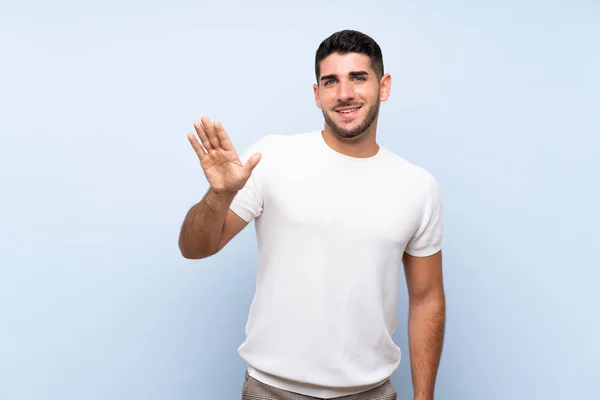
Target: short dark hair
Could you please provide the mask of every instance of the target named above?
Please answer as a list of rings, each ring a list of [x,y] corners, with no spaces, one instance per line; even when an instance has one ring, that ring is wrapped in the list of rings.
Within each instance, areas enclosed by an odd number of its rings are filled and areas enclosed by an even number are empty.
[[[381,49],[374,39],[367,35],[361,32],[353,30],[343,30],[334,33],[323,41],[319,46],[316,53],[315,62],[315,72],[317,83],[319,83],[320,73],[320,62],[331,54],[336,53],[342,54],[351,53],[359,53],[364,54],[370,57],[372,67],[380,80],[384,73],[383,57]]]

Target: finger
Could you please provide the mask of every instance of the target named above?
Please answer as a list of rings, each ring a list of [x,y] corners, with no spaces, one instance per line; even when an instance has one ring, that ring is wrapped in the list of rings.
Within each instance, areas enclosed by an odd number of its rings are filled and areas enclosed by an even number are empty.
[[[248,178],[251,174],[253,170],[257,165],[262,157],[262,153],[254,153],[248,160],[244,166],[244,172]]]
[[[198,141],[194,135],[193,133],[189,132],[188,135],[188,139],[190,142],[193,148],[200,159],[201,161],[206,155],[206,151]]]
[[[212,146],[212,148],[219,148],[219,142],[213,125],[208,117],[205,116],[201,118],[201,119],[203,126],[209,141]]]
[[[231,141],[230,138],[222,125],[219,121],[215,121],[214,124],[216,135],[219,141],[220,146],[225,150],[231,151],[235,150]]]
[[[202,125],[198,120],[194,124],[195,129],[198,136],[202,142],[202,144],[207,151],[208,151],[213,148],[212,147],[212,146],[205,131]]]

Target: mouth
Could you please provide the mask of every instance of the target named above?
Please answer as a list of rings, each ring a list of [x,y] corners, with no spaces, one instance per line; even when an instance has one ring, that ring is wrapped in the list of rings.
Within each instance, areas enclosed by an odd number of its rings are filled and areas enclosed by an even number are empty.
[[[339,114],[343,119],[349,119],[355,117],[358,112],[362,106],[357,106],[353,107],[347,107],[336,109],[335,112]]]

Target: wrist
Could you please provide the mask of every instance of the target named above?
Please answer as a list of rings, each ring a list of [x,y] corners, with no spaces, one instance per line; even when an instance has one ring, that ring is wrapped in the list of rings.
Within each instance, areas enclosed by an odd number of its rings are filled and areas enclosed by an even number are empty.
[[[417,395],[414,395],[413,400],[434,400],[434,397],[432,393],[431,395],[425,394],[421,394]]]
[[[233,199],[238,192],[239,191],[229,191],[222,189],[216,189],[212,187],[210,187],[209,191],[216,197],[220,199],[225,199],[230,200],[228,199]]]

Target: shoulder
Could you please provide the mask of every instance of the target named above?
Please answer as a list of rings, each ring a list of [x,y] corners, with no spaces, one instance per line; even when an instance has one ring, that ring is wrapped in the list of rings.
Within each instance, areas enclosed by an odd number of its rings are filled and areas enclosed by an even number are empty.
[[[388,164],[387,168],[395,174],[397,178],[396,180],[404,185],[410,186],[414,190],[424,196],[429,196],[431,195],[438,196],[440,190],[438,181],[435,175],[428,169],[423,166],[410,161],[394,152],[384,148],[386,156],[385,159]]]
[[[436,179],[434,175],[427,169],[423,166],[410,161],[396,153],[393,152],[385,148],[382,148],[386,155],[386,162],[388,162],[390,167],[395,171],[414,180],[429,183],[429,181]]]

